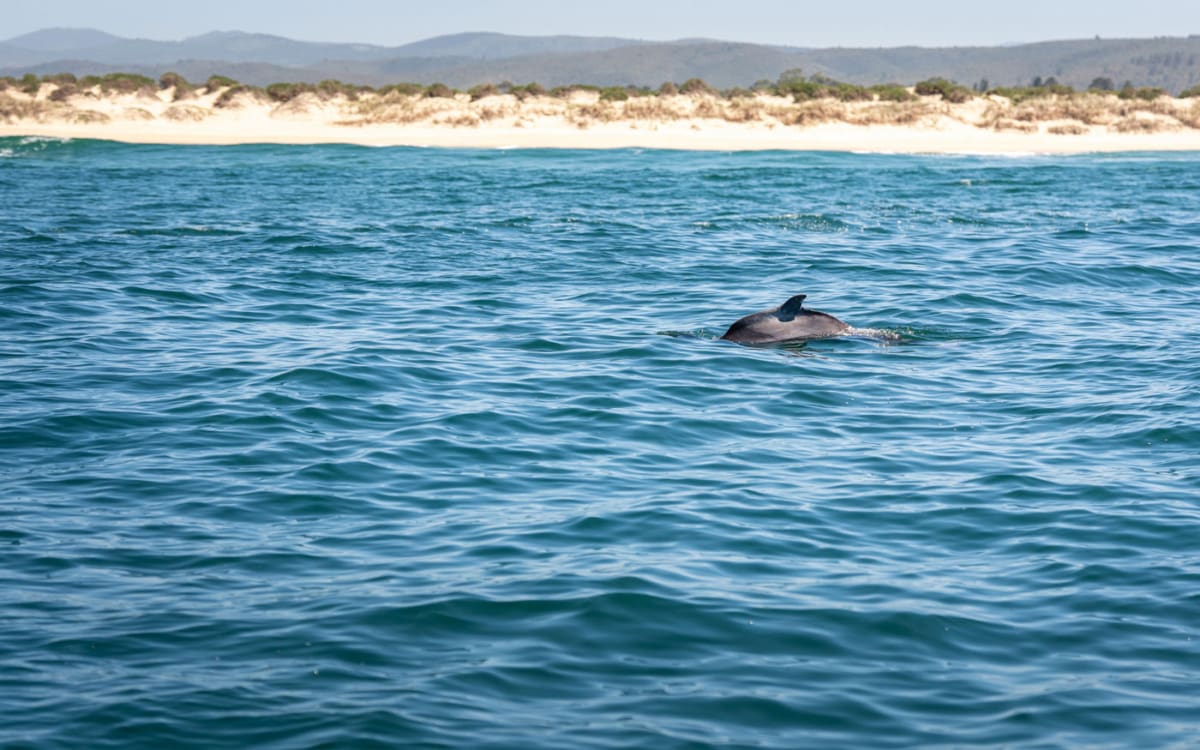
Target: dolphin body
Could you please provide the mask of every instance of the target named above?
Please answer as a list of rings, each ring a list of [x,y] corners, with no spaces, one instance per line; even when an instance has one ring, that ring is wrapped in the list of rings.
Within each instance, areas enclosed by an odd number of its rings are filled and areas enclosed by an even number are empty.
[[[750,314],[734,322],[721,338],[740,344],[751,345],[761,345],[835,337],[850,331],[851,327],[842,321],[826,313],[802,308],[802,304],[807,295],[800,294],[790,298],[779,307]]]

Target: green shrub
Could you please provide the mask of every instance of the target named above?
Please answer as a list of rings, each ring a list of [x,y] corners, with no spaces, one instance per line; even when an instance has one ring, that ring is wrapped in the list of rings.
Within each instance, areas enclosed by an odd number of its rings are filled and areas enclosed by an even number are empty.
[[[494,84],[488,83],[475,86],[471,88],[467,92],[473,102],[488,97],[497,95],[501,93],[499,88]],[[511,84],[509,88],[511,89]]]
[[[304,93],[311,93],[315,91],[315,87],[311,84],[305,83],[275,83],[267,86],[265,91],[268,98],[275,102],[284,103],[292,100]]]
[[[797,102],[807,101],[820,98],[824,98],[827,94],[827,87],[816,82],[799,79],[789,79],[780,81],[778,88],[779,94],[785,96],[789,95]]]
[[[206,93],[214,93],[219,90],[225,88],[231,88],[241,85],[236,80],[222,75],[213,75],[208,78],[205,85]]]
[[[691,78],[679,87],[679,92],[683,94],[708,94],[713,93],[713,89],[705,82],[701,79],[697,78]]]
[[[515,96],[518,100],[522,101],[528,98],[546,96],[548,92],[546,88],[540,84],[535,82],[531,82],[523,86],[511,86],[509,93]]]
[[[265,96],[265,92],[259,87],[243,84],[235,84],[224,91],[215,101],[213,106],[216,108],[225,108],[233,105],[236,98],[242,95],[253,95],[257,97]]]
[[[128,94],[138,92],[154,93],[157,89],[156,81],[146,76],[126,73],[112,73],[101,76],[86,76],[81,83],[85,88],[98,85],[103,92],[111,92]]]
[[[57,102],[66,102],[70,97],[79,93],[79,86],[74,83],[69,82],[58,84],[57,88],[48,96],[49,100]]]
[[[160,76],[159,81],[159,88],[163,90],[173,88],[180,90],[186,90],[191,91],[194,87],[181,75],[174,72],[167,72]]]
[[[1119,98],[1126,100],[1135,99],[1139,99],[1147,101],[1152,101],[1168,94],[1164,89],[1157,87],[1134,87],[1127,82],[1118,93]]]
[[[39,77],[31,73],[23,76],[20,82],[22,91],[29,95],[34,96],[40,91],[41,83]]]
[[[902,102],[906,102],[915,100],[916,96],[906,88],[898,84],[877,84],[869,88],[870,92],[881,101]]]
[[[626,101],[629,97],[628,91],[623,87],[605,87],[600,90],[599,97],[601,101]]]
[[[1184,90],[1179,93],[1179,98],[1193,98],[1200,97],[1200,85],[1196,85]]]
[[[453,98],[457,92],[444,84],[440,83],[433,83],[424,90],[424,98]]]
[[[830,93],[832,97],[844,102],[874,100],[874,95],[870,90],[864,87],[852,84],[842,83],[837,83],[830,88]]]
[[[413,96],[422,94],[425,90],[422,85],[414,83],[398,83],[383,87],[377,90],[378,95],[396,94],[406,96]]]
[[[77,79],[75,75],[70,73],[61,73],[44,76],[42,76],[41,83],[55,85],[56,89],[49,94],[48,99],[57,102],[66,102],[70,97],[79,93],[79,88]]]
[[[673,96],[679,94],[679,89],[674,82],[667,81],[661,85],[658,91],[659,95],[664,96]]]
[[[957,86],[943,93],[943,99],[948,102],[953,103],[963,103],[969,101],[974,98],[973,93],[965,87]]]
[[[333,79],[321,80],[314,88],[316,94],[323,100],[333,99],[342,96],[352,101],[358,100],[359,94],[373,90],[368,86],[361,86],[347,83]]]
[[[940,95],[943,100],[953,103],[960,103],[968,101],[973,97],[973,93],[968,88],[942,78],[931,78],[917,83],[914,88],[916,94],[921,96]]]
[[[1046,98],[1054,95],[1063,96],[1069,96],[1076,93],[1071,86],[1054,83],[1035,86],[1011,87],[999,87],[988,90],[987,94],[993,94],[1007,98],[1015,105],[1031,99]]]
[[[995,95],[1009,99],[1013,104],[1017,104],[1032,97],[1032,92],[1037,90],[1030,87],[994,87],[985,92],[989,95]]]
[[[594,92],[599,93],[600,89],[596,86],[584,84],[573,84],[565,86],[557,86],[550,90],[549,95],[556,98],[566,98],[576,92]]]
[[[875,95],[872,89],[854,84],[844,83],[819,74],[807,80],[793,76],[781,78],[776,90],[779,95],[789,95],[797,102],[825,99],[836,99],[843,102],[874,100]]]

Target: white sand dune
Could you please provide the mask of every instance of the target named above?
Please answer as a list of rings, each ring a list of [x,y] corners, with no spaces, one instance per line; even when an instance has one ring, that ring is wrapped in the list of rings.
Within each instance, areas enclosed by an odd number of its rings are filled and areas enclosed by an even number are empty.
[[[729,100],[705,94],[634,98],[621,102],[600,101],[597,92],[579,91],[565,98],[495,95],[472,101],[469,97],[441,98],[369,93],[353,99],[341,95],[324,100],[309,92],[282,104],[252,92],[230,96],[226,89],[178,96],[173,89],[122,94],[93,90],[55,97],[55,85],[45,83],[35,95],[12,88],[0,92],[0,136],[43,136],[173,144],[320,143],[486,148],[611,148],[634,147],[731,151],[772,149],[918,153],[972,153],[1021,154],[1164,150],[1200,150],[1200,103],[1190,100],[1125,101],[1110,95],[1081,95],[1015,104],[995,95],[952,105],[930,96],[911,102],[841,102],[830,100],[798,103],[772,95]]]

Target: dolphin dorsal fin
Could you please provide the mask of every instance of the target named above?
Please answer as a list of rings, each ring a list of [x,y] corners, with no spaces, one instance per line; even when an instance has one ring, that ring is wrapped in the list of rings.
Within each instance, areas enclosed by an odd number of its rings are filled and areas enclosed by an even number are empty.
[[[800,294],[791,297],[779,307],[779,317],[783,320],[789,320],[801,312],[803,302],[808,295]]]

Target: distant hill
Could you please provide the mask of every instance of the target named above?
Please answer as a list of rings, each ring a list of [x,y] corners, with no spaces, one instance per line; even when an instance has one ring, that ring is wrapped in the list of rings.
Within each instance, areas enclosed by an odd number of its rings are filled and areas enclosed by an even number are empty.
[[[439,58],[473,60],[499,59],[531,54],[591,52],[638,44],[636,40],[612,38],[561,36],[531,37],[486,33],[467,33],[443,36],[395,47],[359,44],[304,42],[273,35],[228,31],[215,31],[177,41],[159,41],[123,38],[91,29],[56,28],[38,31],[0,42],[0,49],[8,49],[8,65],[41,66],[66,60],[85,61],[107,65],[167,65],[186,60],[238,63],[258,63],[302,67],[329,61],[381,61],[399,58]]]
[[[304,42],[277,36],[230,31],[213,32],[178,41],[127,39],[91,29],[46,29],[0,42],[0,75],[69,72],[79,75],[123,71],[156,76],[171,69],[197,81],[217,73],[258,85],[284,81],[318,81],[329,77],[372,86],[407,81],[425,84],[440,82],[462,88],[482,83],[537,81],[548,86],[576,84],[657,86],[667,80],[679,82],[698,76],[716,87],[748,86],[759,80],[775,80],[782,71],[795,68],[858,84],[893,82],[907,84],[939,75],[971,86],[985,79],[991,85],[1025,85],[1040,76],[1082,89],[1101,76],[1117,85],[1158,86],[1174,92],[1200,84],[1200,36],[1141,39],[1100,39],[1057,41],[998,47],[806,49],[708,40],[656,42],[606,37],[520,36],[489,33],[468,33],[437,37],[397,47],[357,44]]]
[[[532,37],[480,32],[471,32],[431,38],[391,49],[393,58],[463,58],[481,60],[490,60],[549,53],[576,53],[608,50],[642,43],[635,40],[609,37],[545,36]]]
[[[8,40],[4,43],[29,51],[58,54],[76,50],[102,46],[123,41],[120,37],[101,31],[92,29],[60,28],[51,28],[28,33]]]
[[[212,32],[178,41],[161,41],[122,38],[92,30],[80,29],[46,29],[0,43],[0,59],[12,59],[13,50],[24,52],[24,59],[16,63],[27,67],[51,65],[64,60],[85,61],[102,65],[131,66],[164,66],[188,59],[227,62],[260,62],[286,66],[307,66],[329,59],[348,60],[380,60],[395,56],[395,49],[363,44],[340,44],[305,42],[272,35],[237,32]]]

